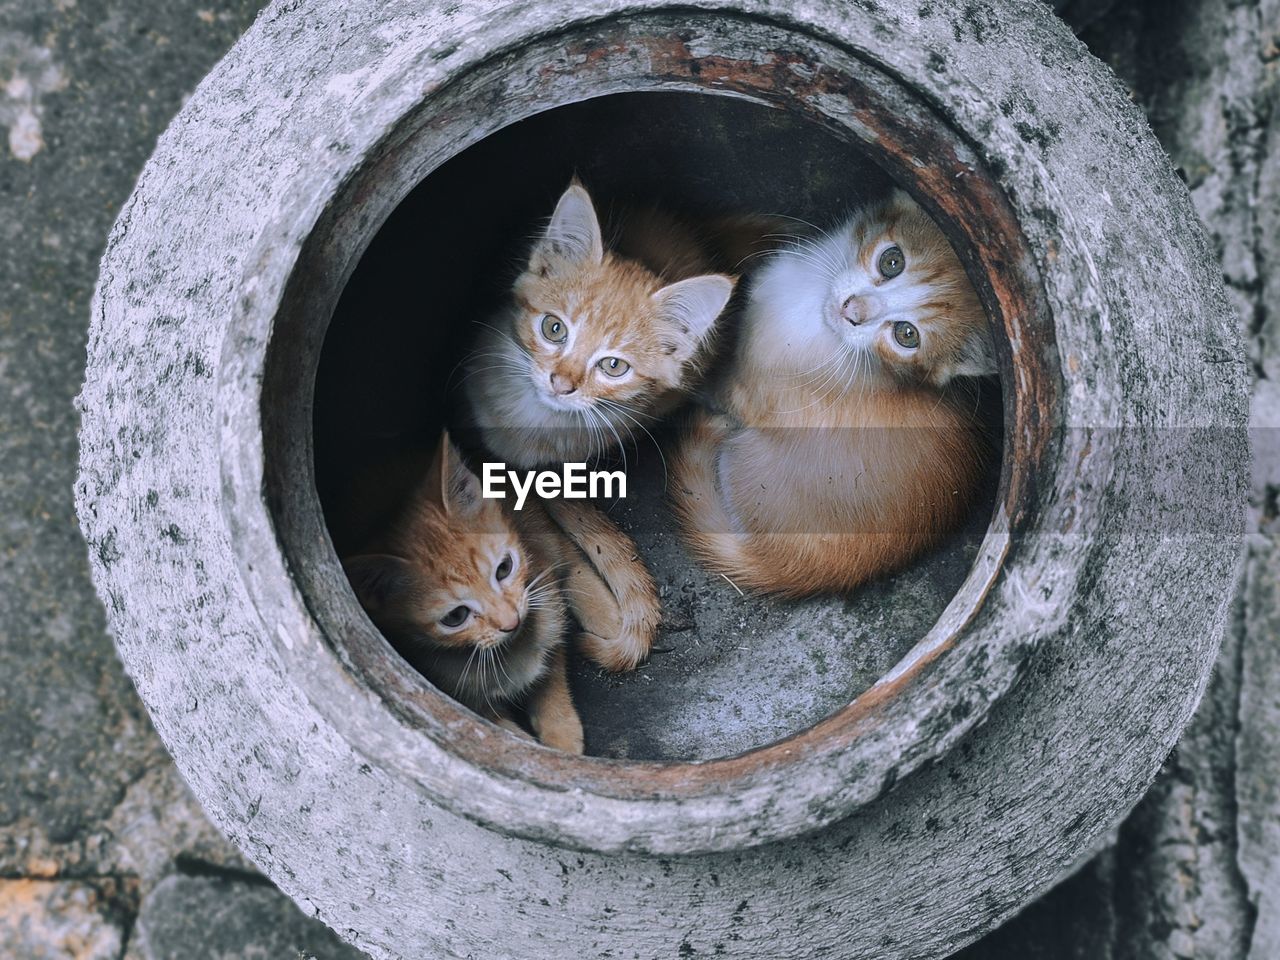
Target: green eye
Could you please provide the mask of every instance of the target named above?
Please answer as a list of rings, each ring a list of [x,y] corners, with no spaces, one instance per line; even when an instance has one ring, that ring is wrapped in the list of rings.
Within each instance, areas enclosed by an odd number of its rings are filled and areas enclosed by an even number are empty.
[[[562,343],[567,337],[567,327],[559,318],[552,314],[544,314],[541,321],[541,332],[544,338],[553,343]]]
[[[899,321],[894,324],[893,332],[896,342],[903,347],[909,349],[917,349],[920,344],[920,337],[917,328],[909,322]]]
[[[620,358],[614,357],[606,357],[599,361],[598,366],[607,375],[614,378],[620,377],[630,370],[631,366],[628,362]]]
[[[507,552],[499,563],[495,571],[495,579],[500,582],[504,580],[511,574],[514,564],[514,560],[511,554]]]
[[[895,245],[888,248],[882,252],[878,259],[877,265],[880,273],[885,279],[891,279],[900,275],[905,270],[905,256],[901,248]]]
[[[469,618],[471,611],[469,607],[465,605],[459,605],[440,618],[440,622],[443,626],[452,628],[461,626]]]

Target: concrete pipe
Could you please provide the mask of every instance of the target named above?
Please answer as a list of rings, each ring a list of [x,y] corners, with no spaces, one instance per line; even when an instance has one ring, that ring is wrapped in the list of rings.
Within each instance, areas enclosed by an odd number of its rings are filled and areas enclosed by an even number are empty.
[[[96,579],[123,659],[178,766],[215,822],[292,898],[373,957],[518,957],[940,958],[988,930],[1068,870],[1146,789],[1198,703],[1224,626],[1244,516],[1246,376],[1241,345],[1213,257],[1181,182],[1118,84],[1041,2],[719,0],[691,9],[635,0],[428,4],[349,0],[275,2],[201,85],[161,140],[113,232],[102,266],[90,337],[78,502]],[[669,743],[640,758],[566,756],[500,731],[437,691],[395,654],[362,613],[343,576],[316,488],[316,379],[331,318],[363,254],[403,200],[457,158],[525,120],[617,95],[674,96],[819,132],[913,192],[957,246],[998,334],[1004,425],[1003,463],[994,500],[956,588],[875,678],[845,696],[715,749]],[[824,600],[805,615],[824,650],[856,647],[867,608]],[[629,694],[628,721],[644,728],[643,698]]]

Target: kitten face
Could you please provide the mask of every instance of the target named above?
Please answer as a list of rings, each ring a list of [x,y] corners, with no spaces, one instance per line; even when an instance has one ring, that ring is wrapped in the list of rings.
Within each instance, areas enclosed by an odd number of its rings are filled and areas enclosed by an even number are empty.
[[[866,363],[896,377],[942,387],[957,376],[981,376],[996,373],[994,353],[984,312],[964,269],[939,227],[906,193],[897,190],[885,203],[862,210],[840,229],[824,236],[812,250],[814,269],[824,271],[827,284],[822,303],[822,319],[827,328]]]
[[[620,404],[629,409],[639,409],[666,392],[680,387],[690,361],[703,343],[733,290],[733,281],[719,274],[696,277],[663,286],[657,276],[635,261],[618,258],[605,251],[594,207],[584,187],[574,182],[561,197],[548,228],[535,245],[527,267],[514,287],[514,335],[527,356],[533,397],[547,409],[565,413]]]
[[[420,637],[444,649],[476,647],[486,649],[500,646],[517,637],[527,615],[527,566],[515,534],[470,534],[441,525],[438,534],[424,539],[434,562],[422,563],[417,572],[421,586],[402,613],[416,624]]]
[[[538,578],[530,575],[530,560],[510,519],[498,501],[480,497],[480,480],[470,471],[445,438],[429,471],[428,492],[418,503],[392,553],[367,554],[345,559],[344,566],[362,604],[380,627],[418,643],[453,652],[506,648],[520,641]]]

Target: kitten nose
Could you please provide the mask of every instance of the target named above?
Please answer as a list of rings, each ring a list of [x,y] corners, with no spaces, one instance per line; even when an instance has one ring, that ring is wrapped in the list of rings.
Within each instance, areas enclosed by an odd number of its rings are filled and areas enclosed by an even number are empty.
[[[866,322],[868,315],[868,308],[864,300],[856,295],[849,297],[843,302],[841,310],[842,316],[850,323],[854,325],[860,325]]]
[[[550,377],[551,386],[556,395],[565,396],[573,394],[577,390],[578,385],[567,377],[553,371]]]
[[[499,631],[505,634],[509,634],[514,632],[520,627],[521,621],[518,612],[512,611],[507,620],[498,626]]]

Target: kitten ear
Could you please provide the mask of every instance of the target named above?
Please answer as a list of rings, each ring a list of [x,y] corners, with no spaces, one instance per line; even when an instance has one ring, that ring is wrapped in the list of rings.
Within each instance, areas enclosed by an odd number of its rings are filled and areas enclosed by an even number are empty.
[[[361,604],[368,613],[374,615],[384,612],[409,591],[413,582],[413,573],[407,560],[390,554],[363,554],[342,559],[342,565]]]
[[[728,302],[735,285],[735,279],[719,274],[694,277],[671,284],[654,293],[652,298],[663,316],[674,324],[678,335],[667,345],[674,348],[668,351],[678,355],[682,361],[690,357],[709,332]]]
[[[598,264],[603,260],[604,251],[601,229],[592,200],[584,187],[575,179],[561,196],[544,234],[536,243],[530,256],[529,269],[533,272],[545,275],[559,268]]]
[[[891,191],[886,204],[889,208],[903,214],[912,212],[921,211],[919,204],[909,193],[900,187],[895,186]]]
[[[481,481],[470,469],[445,430],[442,434],[428,471],[427,499],[442,508],[446,514],[467,515],[475,510],[481,499]]]
[[[998,371],[993,342],[989,334],[985,332],[970,336],[966,340],[958,358],[948,369],[948,379],[961,376],[976,377],[997,375]]]

